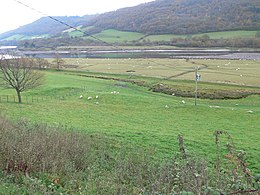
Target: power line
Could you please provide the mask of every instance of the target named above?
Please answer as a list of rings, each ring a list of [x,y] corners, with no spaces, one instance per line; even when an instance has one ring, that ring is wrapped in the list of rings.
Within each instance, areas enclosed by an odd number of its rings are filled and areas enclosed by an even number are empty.
[[[58,19],[53,17],[53,16],[48,15],[30,6],[18,0],[12,0],[14,1],[38,13],[51,19],[52,20],[53,20],[63,25],[75,30],[80,32],[96,40],[106,44],[107,45],[113,46],[107,42],[103,41],[103,40],[98,38],[94,36],[89,34],[86,32],[64,22]],[[119,49],[121,48],[116,48]]]
[[[128,50],[121,48],[111,43],[109,43],[97,37],[87,33],[87,32],[77,28],[77,27],[71,25],[58,19],[43,12],[38,10],[33,7],[18,0],[12,0],[19,4],[23,6],[28,8],[29,9],[51,19],[51,20],[56,21],[56,22],[61,24],[69,28],[82,33],[85,35],[90,37],[108,46],[110,46],[121,51],[128,52],[129,52]],[[165,67],[172,68],[176,70],[178,68],[168,65],[159,63],[153,60],[146,58],[146,60],[154,64],[159,65]],[[164,78],[163,78],[159,81],[155,83],[157,83],[161,82],[163,80],[168,80],[168,77]]]
[[[56,18],[45,13],[41,11],[36,9],[33,7],[18,0],[12,0],[19,4],[31,10],[49,18],[54,21],[63,25],[69,28],[82,33],[85,35],[90,37],[104,44],[115,48],[121,51],[128,52],[129,52],[128,50],[121,48],[111,43],[109,43],[97,37],[87,33],[87,32],[77,28],[77,27],[71,25]],[[168,65],[159,63],[153,60],[146,58],[146,60],[154,64],[169,68],[175,69],[176,70],[178,68]],[[158,83],[164,80],[168,80],[175,77],[177,75],[174,75],[169,77],[163,78],[157,82],[155,83]],[[194,71],[184,71],[184,72],[180,74],[184,74],[189,73]],[[225,72],[226,73],[218,73],[227,75],[229,74]],[[230,74],[231,76],[231,73],[229,73]],[[215,73],[217,73],[216,71]]]

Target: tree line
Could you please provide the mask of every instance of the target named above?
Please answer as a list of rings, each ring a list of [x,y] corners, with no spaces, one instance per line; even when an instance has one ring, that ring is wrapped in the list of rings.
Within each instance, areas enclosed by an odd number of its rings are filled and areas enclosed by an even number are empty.
[[[260,18],[259,9],[260,3],[256,0],[231,0],[227,1],[223,0],[185,0],[181,1],[165,0],[158,0],[153,2],[140,5],[135,7],[120,9],[116,11],[102,14],[87,22],[87,26],[95,26],[90,31],[109,29],[115,29],[125,31],[141,32],[147,34],[192,34],[206,32],[210,32],[230,30],[253,30],[260,29]]]
[[[212,39],[207,35],[179,38],[174,38],[168,41],[153,41],[146,38],[140,40],[130,41],[126,40],[122,42],[113,43],[113,45],[124,46],[124,45],[131,46],[147,46],[151,45],[154,46],[163,45],[167,45],[183,47],[231,47],[254,48],[260,48],[260,36],[258,31],[255,37],[251,38],[239,38],[227,39],[223,38],[217,39]],[[27,40],[7,42],[6,43],[18,45],[21,50],[25,49],[26,50],[30,49],[31,50],[37,50],[41,49],[44,50],[48,49],[55,50],[56,47],[65,46],[84,46],[88,45],[89,46],[93,45],[97,46],[98,45],[102,46],[104,43],[96,41],[97,40],[83,38],[79,37],[63,37],[61,38],[38,39],[36,40]]]

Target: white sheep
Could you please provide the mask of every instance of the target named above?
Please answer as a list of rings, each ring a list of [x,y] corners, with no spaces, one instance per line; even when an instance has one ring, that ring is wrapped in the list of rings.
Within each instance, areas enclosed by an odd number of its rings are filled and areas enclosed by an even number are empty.
[[[92,100],[92,97],[89,97],[86,99],[91,100]]]
[[[120,93],[116,91],[112,91],[114,92],[111,92],[111,94],[118,94]]]
[[[183,99],[182,102],[183,104],[187,104],[186,103]]]
[[[166,106],[164,107],[168,109],[170,107],[168,105],[164,105]]]
[[[96,95],[96,99],[100,98],[98,97],[100,96]]]
[[[79,95],[81,96],[78,98],[82,99],[83,97],[83,95]]]
[[[211,108],[220,108],[220,106],[208,106]]]

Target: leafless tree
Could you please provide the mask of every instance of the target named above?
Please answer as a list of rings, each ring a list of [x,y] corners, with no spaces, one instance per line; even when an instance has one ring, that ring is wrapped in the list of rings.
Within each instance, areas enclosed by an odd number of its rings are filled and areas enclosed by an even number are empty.
[[[56,70],[61,70],[61,69],[65,62],[60,56],[59,53],[55,53],[55,56],[53,62],[56,66]]]
[[[36,64],[40,70],[42,69],[46,69],[50,67],[50,62],[49,64],[48,60],[41,58],[36,58],[35,61]]]
[[[33,59],[21,57],[22,58],[14,57],[8,57],[8,59],[3,56],[0,60],[0,85],[5,88],[11,88],[15,89],[17,94],[19,103],[22,103],[21,92],[22,92],[29,89],[35,88],[39,86],[43,83],[43,79],[44,75],[38,71],[34,70],[35,62]]]

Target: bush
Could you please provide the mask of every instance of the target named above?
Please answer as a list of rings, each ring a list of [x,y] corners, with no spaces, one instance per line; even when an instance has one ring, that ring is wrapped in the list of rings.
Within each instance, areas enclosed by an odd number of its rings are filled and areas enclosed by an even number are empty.
[[[216,163],[209,164],[207,160],[196,155],[192,155],[186,152],[182,135],[179,136],[179,145],[180,151],[173,158],[160,160],[154,158],[155,154],[151,148],[146,150],[131,146],[117,147],[121,143],[116,143],[101,136],[91,136],[72,130],[58,128],[51,128],[46,125],[32,125],[25,120],[21,120],[18,124],[13,124],[4,118],[0,116],[0,191],[6,194],[55,194],[59,193],[70,194],[74,193],[81,194],[149,194],[223,194],[227,193],[232,194],[255,194],[259,193],[259,175],[254,179],[251,172],[246,167],[244,151],[235,151],[230,135],[226,132],[222,131],[215,131],[217,153],[216,158]],[[220,150],[220,138],[226,136],[228,141],[226,159],[221,158],[222,153]]]

